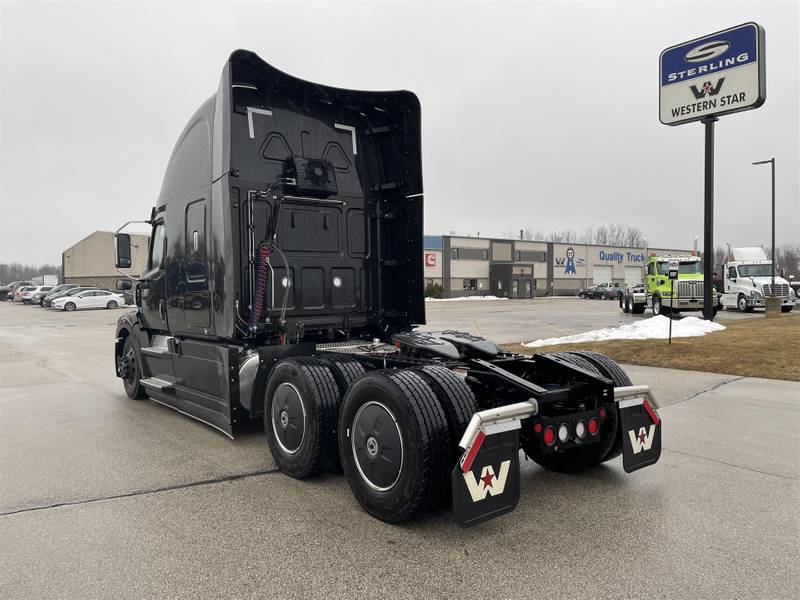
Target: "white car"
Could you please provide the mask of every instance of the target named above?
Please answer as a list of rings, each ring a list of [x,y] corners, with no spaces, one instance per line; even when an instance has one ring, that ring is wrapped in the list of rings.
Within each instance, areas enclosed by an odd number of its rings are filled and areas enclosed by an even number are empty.
[[[59,310],[72,311],[78,309],[101,308],[106,308],[113,309],[125,304],[124,295],[105,290],[87,290],[71,296],[66,296],[55,299],[52,303],[52,309]]]

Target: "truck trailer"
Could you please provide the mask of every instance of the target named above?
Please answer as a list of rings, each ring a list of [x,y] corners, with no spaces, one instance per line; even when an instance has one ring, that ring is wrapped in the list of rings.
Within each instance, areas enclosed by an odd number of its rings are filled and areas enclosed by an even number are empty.
[[[459,525],[472,526],[515,509],[520,495],[520,451],[546,469],[573,473],[620,457],[627,472],[656,463],[661,451],[661,421],[654,396],[647,385],[635,385],[611,359],[588,351],[525,356],[507,352],[485,338],[461,331],[418,332],[415,327],[425,323],[423,280],[423,197],[419,100],[409,91],[366,92],[330,87],[295,78],[267,64],[252,52],[237,50],[226,61],[217,92],[200,106],[181,134],[168,163],[161,192],[147,222],[152,229],[147,269],[138,279],[120,279],[118,289],[134,289],[135,308],[118,319],[114,365],[130,399],[151,398],[234,437],[239,426],[254,419],[263,420],[266,443],[277,466],[289,476],[303,479],[325,470],[342,471],[360,505],[378,519],[396,524],[448,506]],[[122,230],[116,236],[117,268],[131,266],[130,237]]]

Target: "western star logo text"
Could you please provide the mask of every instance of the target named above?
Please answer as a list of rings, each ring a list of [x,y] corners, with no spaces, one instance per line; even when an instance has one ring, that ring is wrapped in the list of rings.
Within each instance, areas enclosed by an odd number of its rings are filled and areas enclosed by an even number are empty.
[[[696,113],[726,107],[730,108],[738,104],[744,104],[746,101],[746,92],[739,92],[737,93],[714,97],[709,97],[708,99],[671,108],[671,113],[673,117],[686,116]],[[706,94],[701,90],[695,91],[691,85],[693,94],[698,98],[702,97]],[[718,87],[714,94],[719,92]]]
[[[475,477],[471,471],[462,474],[469,491],[472,501],[477,502],[485,499],[488,495],[495,496],[503,493],[511,463],[510,459],[501,463],[499,475],[495,475],[493,467],[489,465],[482,468],[480,477]]]

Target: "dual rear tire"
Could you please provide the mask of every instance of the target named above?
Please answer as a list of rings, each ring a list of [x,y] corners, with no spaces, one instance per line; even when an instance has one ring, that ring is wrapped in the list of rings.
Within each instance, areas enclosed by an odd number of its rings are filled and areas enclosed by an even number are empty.
[[[368,513],[386,522],[395,523],[415,518],[449,503],[449,474],[459,455],[458,440],[475,411],[475,400],[470,388],[447,368],[432,365],[409,369],[367,371],[352,358],[331,355],[323,358],[300,358],[284,360],[272,370],[265,394],[264,421],[268,445],[278,467],[292,477],[301,478],[312,476],[324,468],[336,470],[340,466],[356,499]]]
[[[447,368],[430,365],[411,369],[378,371],[370,372],[355,383],[344,398],[339,421],[339,451],[345,476],[353,494],[368,514],[386,522],[395,523],[415,518],[450,503],[450,472],[460,453],[457,442],[475,411],[475,398],[469,387]]]
[[[538,441],[533,435],[525,435],[525,427],[521,438],[521,445],[527,456],[545,469],[563,473],[574,473],[615,458],[621,454],[623,440],[618,412],[615,407],[609,410],[601,431],[599,441],[586,446],[549,454],[543,454]],[[604,355],[589,351],[556,352],[553,355],[589,372],[611,379],[615,386],[626,386],[633,384],[625,372],[616,362]]]
[[[323,468],[323,458],[335,452],[335,437],[339,400],[339,393],[336,381],[330,368],[317,359],[304,357],[284,360],[274,367],[267,384],[263,416],[266,439],[275,463],[285,473],[294,478],[305,478],[316,474]]]

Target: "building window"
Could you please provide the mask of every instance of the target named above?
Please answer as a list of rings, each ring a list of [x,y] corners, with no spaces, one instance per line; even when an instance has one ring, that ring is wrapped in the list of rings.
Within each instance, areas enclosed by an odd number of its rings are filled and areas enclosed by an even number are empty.
[[[482,252],[482,260],[484,260],[485,261],[489,259],[489,254],[488,249],[483,249]]]
[[[517,262],[521,262],[522,260],[522,253],[520,250],[516,250],[518,251],[515,251],[515,261]]]
[[[466,291],[476,291],[477,289],[477,280],[475,279],[464,279],[463,282],[463,289]]]
[[[457,248],[452,248],[451,251],[451,258],[455,260],[459,259],[459,249]]]

